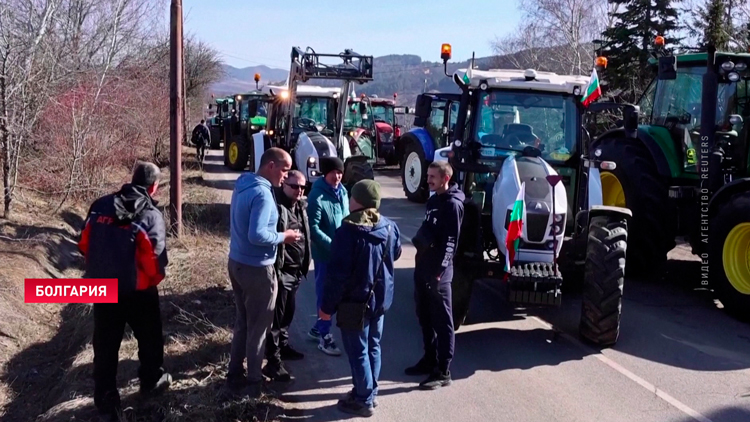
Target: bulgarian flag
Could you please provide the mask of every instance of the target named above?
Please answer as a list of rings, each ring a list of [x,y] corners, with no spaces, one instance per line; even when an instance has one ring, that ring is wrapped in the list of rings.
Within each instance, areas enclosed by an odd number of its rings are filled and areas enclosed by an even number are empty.
[[[471,78],[473,75],[472,68],[474,63],[470,63],[462,78],[462,80],[467,86],[470,82]]]
[[[582,99],[583,106],[586,107],[602,95],[601,88],[599,82],[598,75],[595,68],[592,71],[591,77],[586,91]]]
[[[523,182],[518,193],[512,209],[506,240],[506,248],[507,252],[506,257],[506,265],[505,270],[507,275],[513,262],[514,262],[518,249],[522,232],[522,227],[524,211],[524,204],[525,182]]]

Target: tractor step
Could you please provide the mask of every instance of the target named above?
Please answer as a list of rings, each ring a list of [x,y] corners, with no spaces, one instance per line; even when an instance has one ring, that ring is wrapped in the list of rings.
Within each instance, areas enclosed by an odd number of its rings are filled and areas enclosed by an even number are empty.
[[[561,292],[560,287],[563,281],[562,275],[557,266],[551,263],[539,262],[528,263],[513,265],[509,271],[507,289],[508,301],[514,303],[547,306],[561,306]]]

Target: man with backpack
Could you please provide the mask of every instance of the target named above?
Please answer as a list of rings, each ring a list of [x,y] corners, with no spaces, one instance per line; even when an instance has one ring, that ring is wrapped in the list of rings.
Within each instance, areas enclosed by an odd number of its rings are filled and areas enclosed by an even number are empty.
[[[170,386],[172,377],[162,369],[164,349],[158,287],[165,276],[165,269],[168,264],[164,218],[152,198],[159,185],[159,168],[151,163],[139,162],[134,169],[131,182],[122,186],[119,191],[96,200],[89,209],[78,246],[85,259],[84,279],[118,279],[118,303],[95,303],[93,307],[94,321],[93,347],[94,353],[94,404],[101,414],[115,421],[120,409],[120,399],[116,383],[120,347],[126,324],[130,326],[138,342],[140,365],[138,372],[141,394],[161,392]]]
[[[198,162],[202,163],[205,156],[206,149],[210,146],[211,141],[210,130],[206,124],[204,119],[202,119],[199,124],[194,127],[192,134],[192,143],[196,146],[197,150],[197,154]]]

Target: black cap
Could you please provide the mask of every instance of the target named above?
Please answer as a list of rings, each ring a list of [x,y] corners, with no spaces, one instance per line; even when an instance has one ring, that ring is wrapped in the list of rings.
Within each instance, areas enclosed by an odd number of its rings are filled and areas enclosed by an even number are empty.
[[[344,165],[341,159],[335,156],[330,157],[323,157],[320,161],[320,170],[323,175],[325,175],[334,170],[338,170],[344,173]]]

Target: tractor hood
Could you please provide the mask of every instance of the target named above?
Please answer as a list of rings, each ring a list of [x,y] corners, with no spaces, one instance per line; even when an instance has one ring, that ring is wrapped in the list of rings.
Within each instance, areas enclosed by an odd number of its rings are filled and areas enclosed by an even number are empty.
[[[379,133],[391,133],[394,131],[393,130],[392,126],[387,123],[383,122],[375,122],[375,124],[376,128]]]

